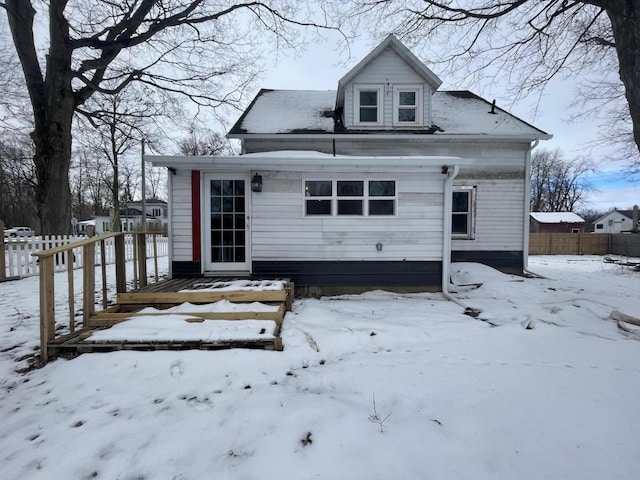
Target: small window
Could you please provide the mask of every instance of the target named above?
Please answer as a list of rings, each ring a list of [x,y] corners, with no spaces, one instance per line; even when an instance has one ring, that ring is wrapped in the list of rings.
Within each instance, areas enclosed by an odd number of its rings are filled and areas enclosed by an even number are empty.
[[[369,197],[368,203],[369,211],[369,215],[395,215],[395,181],[369,181],[369,189],[368,193]]]
[[[308,215],[332,215],[332,196],[333,190],[332,181],[305,181],[306,213]]]
[[[364,181],[337,181],[337,215],[355,215],[360,216],[364,215],[363,203],[364,197]]]
[[[467,186],[455,186],[453,190],[452,207],[452,234],[453,238],[462,239],[473,239],[475,235],[474,228],[474,209],[475,199],[474,197],[475,187]]]
[[[394,116],[393,121],[394,125],[404,125],[408,126],[415,125],[422,125],[423,121],[422,116],[422,86],[418,85],[411,85],[407,86],[394,86]]]
[[[383,120],[382,110],[383,90],[381,85],[360,85],[354,87],[354,124],[364,126],[377,126],[382,124]]]
[[[571,233],[575,234],[580,233],[580,229],[578,228],[572,228]]]
[[[604,229],[604,225],[602,224],[596,224],[596,228],[597,230],[601,230]]]

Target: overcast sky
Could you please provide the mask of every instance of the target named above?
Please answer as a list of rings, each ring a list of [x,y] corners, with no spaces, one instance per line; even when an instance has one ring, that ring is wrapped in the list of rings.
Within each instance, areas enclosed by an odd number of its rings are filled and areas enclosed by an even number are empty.
[[[571,81],[555,80],[544,93],[539,104],[537,97],[532,97],[513,105],[509,104],[506,92],[501,99],[500,85],[494,87],[488,95],[476,86],[465,83],[465,79],[447,77],[425,59],[421,59],[444,81],[440,89],[468,89],[490,101],[495,98],[498,105],[526,121],[554,136],[550,141],[541,141],[539,148],[562,149],[567,157],[590,156],[601,170],[590,179],[599,190],[589,194],[589,207],[601,210],[608,210],[615,207],[625,209],[640,202],[640,188],[637,181],[633,184],[623,172],[624,161],[617,163],[601,160],[601,152],[592,149],[588,143],[598,136],[599,124],[598,119],[577,123],[569,123],[567,111],[574,97],[574,88]],[[286,89],[335,90],[338,80],[376,46],[377,42],[364,39],[352,44],[351,59],[347,60],[347,56],[335,50],[335,42],[318,43],[308,48],[301,58],[280,57],[267,64],[262,80],[258,82],[259,88]]]

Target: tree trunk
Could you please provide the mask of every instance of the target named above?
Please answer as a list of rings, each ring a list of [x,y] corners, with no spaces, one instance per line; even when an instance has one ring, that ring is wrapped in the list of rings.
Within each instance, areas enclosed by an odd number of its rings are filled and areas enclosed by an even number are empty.
[[[50,0],[49,5],[49,29],[50,47],[47,57],[45,77],[43,78],[33,36],[35,11],[30,2],[18,0],[6,0],[9,24],[15,48],[21,63],[34,114],[34,130],[31,135],[34,142],[34,162],[36,169],[36,186],[35,193],[41,234],[61,234],[70,232],[71,204],[71,193],[69,185],[69,172],[71,153],[71,132],[75,103],[71,82],[71,51],[69,45],[69,26],[63,15],[67,0]]]
[[[640,152],[640,5],[636,2],[624,0],[605,2],[605,10],[612,24],[614,39],[619,62],[619,69],[620,77],[625,87],[625,93],[629,106],[633,127],[634,140]]]

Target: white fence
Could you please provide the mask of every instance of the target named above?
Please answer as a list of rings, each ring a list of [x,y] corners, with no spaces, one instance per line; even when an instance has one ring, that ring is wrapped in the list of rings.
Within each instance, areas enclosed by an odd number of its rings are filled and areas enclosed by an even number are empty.
[[[32,253],[68,244],[87,237],[63,236],[46,236],[42,237],[22,238],[5,238],[4,241],[6,278],[33,276],[40,274],[38,259],[32,256]],[[156,243],[157,257],[168,256],[168,238],[160,235],[146,235],[147,258],[153,256],[154,238]],[[115,240],[112,236],[104,241],[105,259],[106,264],[115,263],[115,249],[114,244]],[[133,260],[135,255],[135,240],[133,236],[125,235],[125,254],[126,260]],[[83,253],[82,248],[74,249],[73,268],[81,268],[83,264]],[[67,270],[65,254],[56,255],[55,271],[63,271]],[[95,265],[101,264],[102,260],[101,244],[97,243]]]

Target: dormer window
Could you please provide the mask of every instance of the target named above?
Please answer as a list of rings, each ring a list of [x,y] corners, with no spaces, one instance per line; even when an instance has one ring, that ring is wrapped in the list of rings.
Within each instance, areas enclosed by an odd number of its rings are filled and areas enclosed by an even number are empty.
[[[397,126],[418,126],[423,124],[422,103],[422,94],[423,90],[421,85],[400,85],[394,87],[394,105],[393,124]]]
[[[380,126],[383,122],[383,110],[382,106],[383,92],[383,87],[380,85],[354,85],[354,102],[355,124],[362,126]]]

